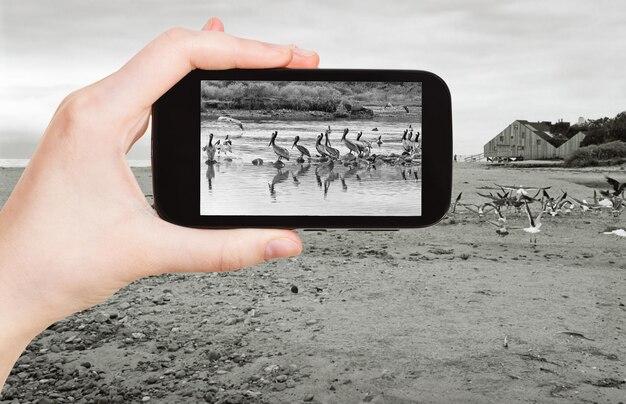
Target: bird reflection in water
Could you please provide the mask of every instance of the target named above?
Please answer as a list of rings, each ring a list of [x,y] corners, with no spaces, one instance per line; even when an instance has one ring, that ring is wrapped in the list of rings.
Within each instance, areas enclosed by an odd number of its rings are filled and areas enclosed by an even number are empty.
[[[308,163],[306,165],[302,164],[300,164],[299,168],[296,172],[292,174],[293,181],[296,186],[297,186],[301,183],[300,182],[297,177],[303,176],[307,175],[306,174],[309,170],[312,164]]]
[[[209,191],[213,190],[212,189],[212,181],[214,177],[215,179],[215,169],[213,164],[207,164],[206,176],[208,183]]]
[[[283,182],[289,178],[290,172],[289,170],[283,171],[279,168],[277,174],[276,174],[268,185],[270,192],[270,196],[271,198],[275,203],[276,199],[276,191],[275,186]]]

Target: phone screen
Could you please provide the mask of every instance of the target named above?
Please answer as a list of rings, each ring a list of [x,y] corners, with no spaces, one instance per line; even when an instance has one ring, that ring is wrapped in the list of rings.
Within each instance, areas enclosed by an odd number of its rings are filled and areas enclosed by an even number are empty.
[[[200,186],[200,214],[204,216],[226,215],[253,216],[420,216],[422,212],[422,82],[393,82],[201,80],[199,152]]]

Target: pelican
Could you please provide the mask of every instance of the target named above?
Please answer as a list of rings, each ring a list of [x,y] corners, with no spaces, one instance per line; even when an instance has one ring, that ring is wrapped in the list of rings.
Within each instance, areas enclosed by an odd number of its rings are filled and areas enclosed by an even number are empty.
[[[323,139],[324,135],[323,133],[319,133],[321,134],[317,136],[316,143],[316,149],[322,158],[323,157],[330,157],[329,153],[327,151],[325,146],[321,144],[321,140]]]
[[[325,147],[330,157],[334,159],[338,159],[340,156],[340,151],[332,147],[328,136],[329,132],[327,131],[325,134]]]
[[[525,207],[526,209],[527,217],[529,221],[529,227],[523,228],[525,232],[529,233],[530,237],[530,242],[536,244],[537,242],[537,235],[540,231],[541,224],[540,219],[543,213],[541,210],[537,217],[535,217],[534,219],[529,207],[528,202],[524,202]]]
[[[203,151],[206,151],[207,156],[207,160],[206,162],[207,164],[211,164],[215,163],[215,155],[216,149],[215,145],[212,144],[213,137],[214,137],[213,133],[210,133],[209,139],[209,143],[202,148]]]
[[[276,132],[273,132],[268,146],[272,146],[275,153],[278,157],[278,161],[279,161],[283,158],[287,160],[289,160],[289,151],[286,149],[282,147],[275,144],[275,140],[278,134],[277,130]]]
[[[304,157],[305,155],[310,158],[311,156],[310,152],[309,151],[306,147],[299,145],[298,142],[300,140],[299,136],[295,136],[292,148],[292,150],[294,146],[297,147],[298,151],[300,152],[300,156],[297,160],[297,161],[302,162],[304,161]]]
[[[349,150],[350,153],[354,152],[358,154],[360,153],[360,149],[357,144],[356,144],[352,141],[346,138],[347,133],[348,135],[349,129],[347,128],[345,129],[344,130],[343,135],[341,140]]]
[[[408,130],[405,129],[401,140],[404,153],[409,153],[413,150],[412,149],[410,142],[407,137],[408,135]]]
[[[361,141],[360,139],[362,135],[362,131],[360,131],[357,135],[355,143],[363,149],[367,148],[371,149],[371,142],[370,142],[366,140]]]

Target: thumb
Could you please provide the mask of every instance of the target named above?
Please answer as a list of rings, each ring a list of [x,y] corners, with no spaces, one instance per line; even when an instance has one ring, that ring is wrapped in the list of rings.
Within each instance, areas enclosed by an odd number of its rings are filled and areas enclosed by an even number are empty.
[[[150,272],[139,276],[154,275],[169,272],[208,272],[229,271],[248,267],[271,259],[282,258],[298,255],[302,252],[301,240],[295,232],[289,230],[271,229],[249,229],[215,230],[194,229],[182,227],[158,220],[156,231],[151,232],[151,250],[155,252],[153,256],[159,260],[146,271]]]
[[[224,27],[223,23],[220,19],[212,16],[202,28],[203,31],[213,31],[224,32]]]

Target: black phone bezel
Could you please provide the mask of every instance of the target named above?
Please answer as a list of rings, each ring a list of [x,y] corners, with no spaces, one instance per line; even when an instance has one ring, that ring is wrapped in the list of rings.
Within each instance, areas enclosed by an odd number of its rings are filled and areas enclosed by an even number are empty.
[[[194,70],[163,95],[152,107],[152,170],[154,205],[160,217],[174,224],[190,227],[209,228],[329,228],[388,229],[424,227],[437,223],[445,214],[450,206],[452,175],[452,124],[450,91],[444,81],[433,73],[413,70],[296,69],[233,69],[218,71]],[[200,216],[200,171],[198,155],[200,127],[200,80],[261,80],[284,81],[347,81],[422,82],[422,216],[222,216]]]

